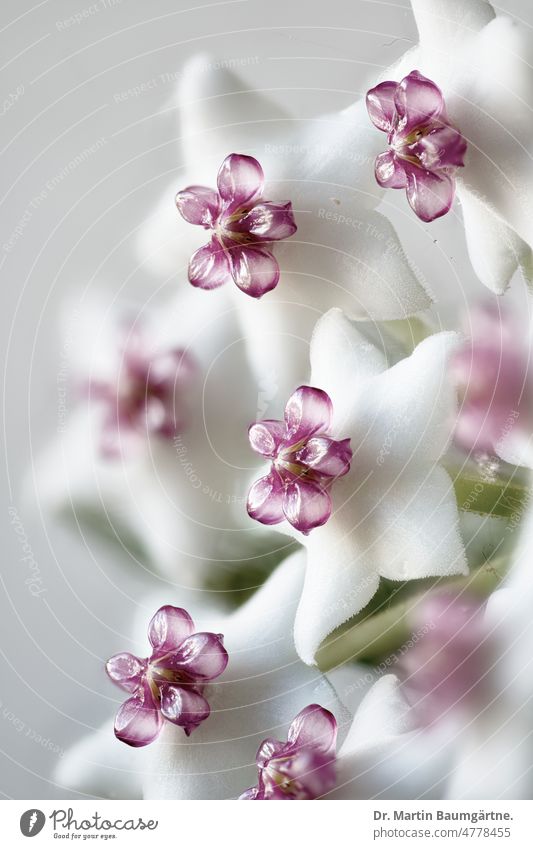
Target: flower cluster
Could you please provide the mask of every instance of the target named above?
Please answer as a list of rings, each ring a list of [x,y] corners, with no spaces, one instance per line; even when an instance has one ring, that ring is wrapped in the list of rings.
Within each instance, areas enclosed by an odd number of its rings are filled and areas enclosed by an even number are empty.
[[[167,192],[154,245],[143,227],[141,257],[165,285],[177,269],[188,267],[188,282],[179,284],[173,318],[164,301],[151,336],[132,330],[119,341],[119,363],[83,384],[98,413],[99,459],[115,458],[156,435],[154,449],[134,463],[98,463],[82,448],[95,421],[85,419],[48,462],[55,505],[71,500],[115,514],[154,568],[202,601],[200,632],[185,609],[167,604],[157,610],[148,627],[149,657],[120,652],[106,662],[107,675],[128,695],[115,717],[114,736],[129,747],[146,749],[140,769],[125,745],[102,759],[111,775],[125,775],[125,794],[150,798],[276,800],[442,795],[531,795],[531,758],[522,742],[531,736],[531,607],[533,387],[531,324],[506,305],[525,293],[517,287],[498,304],[517,268],[533,284],[533,171],[526,143],[533,135],[533,119],[521,107],[533,89],[533,73],[522,28],[494,15],[489,3],[472,0],[466,12],[452,0],[413,0],[421,42],[346,110],[311,121],[291,121],[291,138],[282,136],[288,120],[276,107],[232,78],[193,63],[183,76],[180,106],[185,177],[172,205]],[[408,226],[437,236],[457,194],[461,212],[450,223],[463,229],[472,269],[493,294],[481,307],[464,288],[467,317],[450,287],[441,292],[439,268],[426,286],[379,205],[389,187],[406,191]],[[235,574],[252,598],[223,614],[220,599]],[[85,749],[86,792],[105,795],[109,787]],[[214,188],[200,183],[224,155]],[[113,741],[109,728],[100,734],[104,751]],[[510,536],[517,526],[527,529],[519,544]],[[374,677],[394,663],[394,675]],[[449,330],[436,332],[436,314]],[[233,150],[261,151],[259,159]],[[434,238],[437,257],[445,240]]]

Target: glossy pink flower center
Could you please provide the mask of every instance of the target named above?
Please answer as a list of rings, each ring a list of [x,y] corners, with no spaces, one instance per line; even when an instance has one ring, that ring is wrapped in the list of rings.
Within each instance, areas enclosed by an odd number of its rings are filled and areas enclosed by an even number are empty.
[[[304,535],[326,522],[331,514],[332,506],[330,490],[335,480],[349,472],[352,455],[349,438],[339,440],[331,436],[333,409],[329,395],[315,387],[301,386],[287,402],[284,421],[266,420],[251,425],[249,432],[250,444],[255,451],[271,461],[270,472],[250,488],[247,507],[250,516],[263,524],[277,524],[285,519]]]

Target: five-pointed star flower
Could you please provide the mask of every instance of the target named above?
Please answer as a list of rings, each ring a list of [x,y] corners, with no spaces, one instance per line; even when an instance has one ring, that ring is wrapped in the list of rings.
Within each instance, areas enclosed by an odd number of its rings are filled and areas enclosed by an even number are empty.
[[[435,83],[443,93],[449,121],[460,130],[468,145],[463,168],[456,171],[457,195],[460,202],[468,250],[473,267],[481,281],[496,293],[503,293],[517,268],[521,270],[528,283],[533,283],[533,219],[531,201],[533,194],[533,162],[528,143],[533,132],[533,67],[530,35],[525,26],[506,17],[497,16],[492,6],[485,0],[469,0],[468,5],[461,0],[411,0],[421,43],[402,57],[398,64],[381,75],[381,80],[400,79],[415,68]]]
[[[388,777],[412,739],[412,719],[395,675],[387,675],[368,688],[364,670],[353,665],[336,692],[326,677],[299,661],[291,639],[295,605],[303,581],[305,558],[301,551],[285,561],[249,602],[225,619],[218,614],[209,616],[201,627],[223,631],[230,660],[222,676],[209,684],[210,718],[185,739],[183,731],[167,722],[156,742],[143,749],[131,749],[114,738],[112,721],[76,745],[59,764],[55,779],[61,787],[90,795],[118,798],[186,799],[236,799],[257,781],[255,754],[266,737],[285,739],[293,718],[309,704],[319,704],[334,715],[339,730],[334,786],[328,790],[327,798],[367,798],[380,795],[402,799],[407,787],[422,795],[427,775],[422,771],[403,782],[395,772],[392,783]],[[140,632],[140,646],[143,641],[144,620]]]
[[[328,634],[365,607],[376,592],[381,577],[401,581],[418,578],[466,573],[465,555],[458,528],[458,512],[451,478],[440,463],[452,437],[456,405],[455,391],[447,373],[448,358],[458,342],[455,333],[438,333],[421,342],[412,354],[388,369],[384,355],[363,336],[340,310],[331,310],[318,322],[311,343],[311,385],[326,392],[331,400],[333,416],[328,432],[333,439],[349,438],[353,454],[349,472],[338,478],[331,489],[332,514],[323,526],[313,528],[305,538],[286,521],[275,527],[299,539],[307,549],[307,575],[294,626],[297,651],[305,662],[312,663],[319,645]]]
[[[249,369],[234,306],[221,289],[202,302],[201,294],[188,286],[164,308],[136,307],[134,327],[142,326],[145,343],[166,350],[178,349],[195,363],[194,379],[188,383],[185,425],[166,441],[150,428],[136,429],[135,451],[127,450],[129,429],[120,424],[119,457],[111,460],[101,454],[101,404],[91,389],[74,403],[74,391],[69,391],[69,408],[60,433],[38,460],[34,476],[28,482],[29,498],[37,498],[46,513],[74,519],[90,534],[96,532],[133,552],[141,562],[187,587],[203,586],[208,577],[239,566],[239,561],[273,551],[270,531],[258,525],[251,529],[245,508],[249,470],[260,465],[250,453],[245,432],[261,398]],[[90,384],[116,386],[117,341],[122,341],[121,312],[110,307],[103,296],[82,303],[70,354],[70,384],[89,379]],[[177,384],[172,394],[176,407],[172,420],[181,421],[182,397]]]

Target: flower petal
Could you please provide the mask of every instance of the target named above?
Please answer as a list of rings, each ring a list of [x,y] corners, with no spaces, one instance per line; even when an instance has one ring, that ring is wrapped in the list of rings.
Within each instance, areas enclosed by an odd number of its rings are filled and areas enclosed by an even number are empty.
[[[232,224],[230,229],[237,232],[248,233],[258,239],[265,241],[281,240],[290,237],[296,232],[297,228],[294,218],[291,202],[280,204],[265,202],[256,205],[245,215],[236,222]]]
[[[317,748],[326,753],[335,751],[337,734],[337,722],[332,713],[319,705],[313,704],[306,707],[295,717],[288,731],[287,741],[297,747],[311,746]]]
[[[165,661],[165,665],[184,674],[192,681],[213,679],[221,675],[228,663],[228,654],[222,642],[222,635],[209,632],[199,632],[191,635],[184,640],[177,651]]]
[[[264,247],[248,244],[244,246],[232,245],[229,254],[229,259],[231,266],[231,274],[236,285],[244,292],[254,298],[260,298],[278,285],[280,274],[279,264],[271,251]]]
[[[248,432],[250,444],[253,450],[265,457],[271,458],[275,456],[281,443],[285,437],[286,432],[285,423],[281,421],[273,420],[262,420],[251,425]]]
[[[134,752],[114,736],[114,722],[109,720],[95,732],[86,736],[75,744],[66,752],[64,757],[60,757],[54,770],[54,780],[70,799],[70,793],[79,793],[87,796],[122,800],[142,798],[142,778],[134,765]]]
[[[113,682],[128,692],[133,693],[138,689],[142,682],[142,676],[146,668],[146,661],[142,660],[130,653],[124,652],[115,655],[108,660],[106,664],[106,671]]]
[[[210,707],[208,702],[195,688],[166,684],[161,687],[161,712],[164,718],[176,725],[183,728],[187,736],[204,721],[210,714]]]
[[[169,605],[164,605],[153,616],[148,627],[148,636],[155,655],[158,656],[179,647],[187,637],[194,632],[194,622],[186,610]]]
[[[394,81],[384,81],[368,91],[366,98],[366,103],[369,116],[375,126],[382,131],[388,132],[392,129],[396,110],[394,99],[398,83]]]
[[[377,182],[383,187],[388,188],[405,188],[407,184],[407,179],[405,170],[400,160],[393,151],[389,150],[381,154],[376,158],[375,165],[375,174]]]
[[[353,452],[350,447],[350,438],[338,441],[327,437],[312,437],[296,454],[296,459],[321,475],[336,477],[346,474],[349,470]]]
[[[454,178],[444,173],[435,173],[416,167],[406,168],[407,184],[407,197],[410,205],[418,217],[425,222],[430,222],[444,215],[450,210],[455,195],[455,182]]]
[[[287,430],[287,440],[294,444],[305,438],[321,431],[328,431],[331,425],[333,409],[331,400],[326,392],[315,387],[303,385],[299,387],[291,396],[286,404],[284,416]]]
[[[479,279],[492,291],[499,295],[505,292],[515,272],[519,268],[528,285],[533,286],[533,252],[528,244],[518,236],[516,232],[505,224],[498,215],[494,213],[482,197],[468,190],[459,180],[457,187],[464,222],[467,245],[471,263]]]
[[[274,471],[269,474],[259,479],[253,483],[248,493],[247,506],[247,510],[250,517],[263,524],[270,525],[276,524],[283,521],[285,517],[283,510],[283,486],[278,474]]]
[[[421,136],[416,143],[410,146],[409,150],[418,157],[423,167],[429,170],[448,167],[463,167],[467,146],[466,141],[459,131],[450,124],[435,127],[427,134]]]
[[[350,435],[355,449],[352,470],[332,486],[333,511],[326,525],[315,529],[305,541],[308,554],[308,571],[295,625],[296,646],[304,662],[312,662],[319,645],[331,631],[364,608],[378,588],[380,575],[396,580],[466,572],[466,561],[458,527],[457,503],[450,478],[438,463],[449,445],[453,429],[456,404],[454,388],[447,375],[449,357],[458,340],[455,334],[439,333],[422,342],[411,356],[389,369],[362,380],[356,369],[350,377],[350,359],[338,344],[332,353],[326,345],[343,316],[336,310],[319,321],[312,345],[313,382],[320,372],[320,384],[332,394],[335,414],[334,428]],[[358,331],[348,322],[342,322],[342,342],[347,351],[357,351]],[[367,343],[362,357],[378,368]],[[337,398],[340,397],[342,420],[337,424]]]
[[[435,83],[415,70],[406,76],[398,85],[394,96],[394,100],[399,119],[398,131],[403,135],[407,135],[416,128],[424,125],[440,116],[444,108],[444,101],[441,91]]]
[[[188,275],[189,282],[196,287],[204,289],[212,289],[220,287],[232,279],[232,275],[228,256],[216,237],[212,237],[209,243],[198,249],[192,256],[189,262]]]
[[[217,184],[220,195],[227,205],[232,207],[244,205],[260,194],[263,188],[264,176],[260,163],[254,157],[238,154],[229,154],[221,165],[217,179]]]
[[[114,728],[116,737],[123,742],[133,747],[141,747],[151,744],[158,736],[162,726],[162,718],[159,710],[152,701],[146,698],[144,702],[137,698],[133,697],[124,702],[116,715]]]
[[[410,0],[420,38],[421,43],[436,52],[456,52],[458,45],[465,42],[494,18],[495,14],[493,7],[485,0],[469,0],[468,5],[462,0]]]
[[[306,479],[299,478],[286,485],[283,498],[283,509],[285,517],[291,525],[304,534],[308,534],[312,529],[325,524],[331,515],[332,506],[330,493],[318,484]]]
[[[175,201],[178,210],[184,219],[192,224],[199,225],[209,228],[212,228],[218,216],[220,203],[218,193],[214,190],[204,186],[199,186],[193,185],[177,193]]]

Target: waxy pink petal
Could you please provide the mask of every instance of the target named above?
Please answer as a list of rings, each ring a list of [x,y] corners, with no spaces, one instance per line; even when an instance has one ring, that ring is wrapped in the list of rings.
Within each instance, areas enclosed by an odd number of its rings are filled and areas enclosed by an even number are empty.
[[[283,509],[283,487],[282,482],[278,474],[274,471],[268,475],[261,478],[254,482],[249,491],[247,502],[247,511],[250,517],[266,525],[272,525],[283,521],[285,517]]]
[[[442,115],[444,102],[440,89],[430,80],[417,71],[413,71],[398,84],[394,97],[394,101],[399,120],[399,129],[402,134],[407,134],[421,125],[425,125]]]
[[[328,437],[312,437],[295,455],[297,460],[309,468],[323,475],[334,477],[342,476],[349,471],[352,454],[349,438],[341,441],[335,440]]]
[[[204,289],[212,289],[220,287],[232,279],[232,272],[227,253],[214,235],[208,244],[198,249],[192,256],[189,263],[188,274],[189,281],[193,286]]]
[[[107,673],[113,682],[128,692],[133,693],[139,688],[142,682],[142,676],[146,669],[146,661],[142,660],[130,653],[124,652],[113,656],[106,662],[106,669]]]
[[[161,712],[164,718],[176,725],[183,727],[187,736],[205,720],[210,716],[210,706],[205,698],[193,688],[170,684],[161,686]]]
[[[190,186],[185,189],[177,193],[175,200],[178,210],[184,219],[190,223],[208,228],[213,226],[219,214],[220,208],[218,193],[212,189],[202,186]]]
[[[253,450],[265,457],[271,458],[275,456],[285,436],[285,426],[283,422],[272,420],[262,420],[251,425],[248,432],[250,444]]]
[[[375,175],[378,183],[385,188],[405,188],[407,184],[407,179],[404,167],[400,159],[394,152],[389,150],[377,156],[375,162]]]
[[[284,204],[277,204],[269,202],[257,203],[246,215],[231,227],[235,232],[246,232],[263,241],[271,241],[284,239],[293,235],[297,230],[292,211],[292,204],[288,202]]]
[[[154,741],[158,736],[162,727],[163,719],[158,708],[149,699],[144,702],[138,698],[134,697],[125,701],[118,710],[115,721],[115,735],[121,741],[133,747],[140,747],[148,745]]]
[[[182,644],[184,640],[194,632],[194,622],[186,610],[169,605],[164,605],[153,616],[148,627],[148,636],[156,656],[175,650]]]
[[[305,534],[310,532],[314,528],[325,524],[331,515],[332,507],[331,497],[328,491],[316,483],[300,478],[285,486],[283,498],[283,511],[286,518],[293,527]]]
[[[287,439],[296,443],[305,437],[310,437],[319,431],[326,431],[330,428],[333,411],[331,400],[324,391],[314,387],[306,386],[300,386],[290,397],[285,408],[285,419],[287,430]]]
[[[437,218],[442,216],[450,210],[455,192],[455,180],[446,173],[435,173],[413,166],[406,170],[407,178],[407,197],[410,205],[419,218],[425,222],[430,222]]]
[[[295,718],[290,725],[286,741],[298,747],[313,746],[327,753],[335,750],[337,735],[337,721],[331,712],[317,704],[307,705]]]
[[[263,190],[264,176],[260,163],[253,157],[234,153],[227,156],[220,168],[217,179],[218,190],[222,199],[233,207],[240,206],[250,202]]]
[[[233,243],[229,251],[229,260],[231,267],[231,274],[236,285],[247,294],[258,298],[275,288],[279,280],[280,274],[279,264],[269,249],[258,245],[249,244],[242,246]]]
[[[167,664],[168,668],[177,670],[192,681],[206,681],[218,677],[226,668],[228,661],[228,655],[223,645],[222,635],[205,632],[197,632],[186,638],[179,647],[168,659]]]
[[[366,103],[369,115],[374,125],[379,129],[388,133],[392,128],[396,109],[394,100],[397,87],[397,83],[393,81],[386,81],[379,84],[368,92],[366,96]]]

